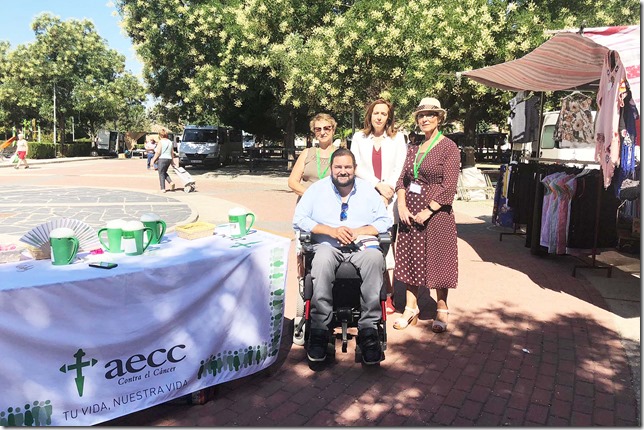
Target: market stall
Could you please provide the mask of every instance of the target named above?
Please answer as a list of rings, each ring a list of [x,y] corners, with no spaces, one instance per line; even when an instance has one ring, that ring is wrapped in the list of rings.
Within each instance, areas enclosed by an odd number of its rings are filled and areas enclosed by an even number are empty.
[[[565,159],[543,159],[538,157],[544,101],[533,100],[542,109],[530,139],[537,141],[536,157],[530,158],[531,166],[517,166],[515,174],[523,170],[534,185],[522,185],[523,212],[527,226],[526,243],[535,254],[539,247],[548,244],[548,253],[567,254],[571,246],[567,241],[570,231],[567,226],[555,225],[545,239],[542,228],[552,222],[551,215],[560,216],[570,204],[570,200],[578,189],[575,180],[582,178],[586,199],[593,192],[593,206],[585,206],[581,213],[594,213],[594,219],[582,221],[595,227],[583,235],[592,237],[592,267],[596,267],[595,258],[601,233],[606,231],[606,224],[600,220],[602,209],[607,207],[612,214],[614,227],[616,210],[611,207],[619,193],[622,181],[626,178],[636,179],[635,160],[639,154],[640,70],[639,39],[639,25],[631,26],[591,28],[578,33],[562,31],[522,58],[488,67],[462,72],[462,75],[490,87],[518,92],[513,101],[517,103],[523,100],[526,92],[537,92],[569,90],[577,97],[575,90],[591,90],[598,102],[598,118],[594,124],[599,124],[591,134],[596,156],[595,162]],[[601,180],[591,181],[594,185],[588,190],[586,182],[595,173],[599,173]],[[558,199],[552,206],[553,197],[565,196],[569,201],[561,203]],[[508,166],[500,176],[505,179],[514,167]],[[566,213],[562,222],[576,222]],[[571,171],[570,163],[574,163],[579,170]],[[597,172],[588,173],[593,167]]]

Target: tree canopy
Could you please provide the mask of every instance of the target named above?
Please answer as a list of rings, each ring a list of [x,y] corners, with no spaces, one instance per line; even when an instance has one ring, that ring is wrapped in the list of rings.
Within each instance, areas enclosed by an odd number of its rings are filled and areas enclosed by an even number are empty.
[[[623,25],[639,22],[639,3],[634,0],[548,0],[537,2],[521,0],[359,0],[353,1],[321,0],[237,0],[226,2],[215,0],[161,0],[154,2],[117,0],[116,5],[124,20],[124,26],[145,63],[145,79],[154,95],[170,107],[180,109],[183,121],[217,121],[260,134],[275,136],[286,134],[288,144],[293,131],[307,131],[307,117],[318,111],[331,112],[346,125],[355,109],[359,124],[366,104],[378,97],[385,97],[395,104],[400,124],[411,128],[410,113],[421,98],[428,95],[437,96],[449,110],[449,119],[463,122],[471,132],[479,122],[503,124],[510,94],[480,85],[458,76],[458,72],[512,60],[526,54],[547,39],[546,30],[612,25]]]
[[[71,19],[63,22],[47,12],[36,17],[31,26],[37,39],[32,43],[21,45],[12,51],[7,43],[0,43],[0,119],[13,124],[21,124],[24,119],[36,119],[48,129],[53,128],[54,98],[56,102],[56,123],[64,143],[65,129],[68,117],[75,116],[77,125],[85,126],[89,134],[95,134],[98,128],[110,121],[126,128],[141,125],[144,115],[145,88],[134,76],[124,71],[125,57],[109,47],[106,41],[98,35],[92,21]]]

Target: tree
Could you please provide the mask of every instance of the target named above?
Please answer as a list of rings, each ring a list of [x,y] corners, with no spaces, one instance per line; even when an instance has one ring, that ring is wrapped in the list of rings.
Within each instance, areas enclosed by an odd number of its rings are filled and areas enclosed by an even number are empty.
[[[335,2],[320,0],[309,2],[302,0],[253,0],[237,1],[225,4],[206,0],[180,4],[170,0],[144,3],[130,0],[119,0],[116,5],[124,19],[124,27],[135,43],[139,54],[145,60],[144,76],[154,95],[161,98],[163,102],[182,108],[186,122],[215,116],[225,124],[271,138],[281,137],[284,130],[288,130],[290,143],[296,128],[305,129],[309,111],[306,107],[283,96],[289,90],[285,85],[286,75],[298,56],[292,45],[309,37],[327,11],[337,6]],[[173,52],[170,59],[165,52]]]
[[[125,58],[116,51],[108,48],[106,41],[97,34],[91,21],[73,19],[65,21],[46,13],[37,16],[32,24],[37,41],[26,45],[19,45],[15,51],[8,53],[4,80],[0,82],[0,98],[3,108],[17,112],[11,119],[15,121],[18,114],[22,118],[39,118],[41,123],[53,126],[54,98],[56,102],[56,124],[60,129],[61,144],[64,142],[66,118],[79,113],[82,121],[89,129],[90,134],[95,134],[98,127],[108,121],[123,121],[125,125],[143,109],[142,103],[145,99],[145,90],[131,74],[124,73]]]
[[[140,54],[146,63],[146,80],[156,95],[191,119],[213,114],[225,123],[256,133],[286,132],[288,141],[295,130],[306,130],[306,117],[319,110],[330,112],[347,122],[356,109],[361,109],[375,97],[386,97],[394,102],[401,125],[411,128],[414,124],[409,115],[422,97],[429,95],[439,98],[448,109],[448,120],[462,122],[472,144],[478,123],[504,124],[510,93],[482,86],[459,76],[458,72],[509,61],[524,55],[544,42],[548,36],[545,31],[572,27],[626,24],[639,21],[639,4],[634,0],[546,0],[542,2],[502,0],[362,0],[344,2],[325,0],[239,0],[228,2],[213,0],[184,1],[166,0],[145,3],[135,0],[117,0],[126,29],[136,43]]]

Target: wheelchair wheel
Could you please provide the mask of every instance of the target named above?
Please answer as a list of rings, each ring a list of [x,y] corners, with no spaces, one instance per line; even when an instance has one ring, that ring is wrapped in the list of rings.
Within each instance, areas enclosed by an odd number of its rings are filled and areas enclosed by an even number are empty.
[[[329,336],[329,340],[327,344],[327,361],[330,357],[332,360],[335,359],[336,354],[335,347],[336,338],[335,333],[331,333]]]
[[[298,296],[297,295],[296,312],[296,316],[300,316],[300,317],[304,316],[305,305],[303,297],[303,286],[300,286],[300,290]],[[300,283],[303,284],[303,280],[299,280]]]
[[[302,324],[303,319],[303,316],[296,316],[294,320],[293,345],[294,344],[302,347],[305,343],[305,335],[306,325],[307,324]],[[301,323],[302,326],[298,334],[298,327]]]

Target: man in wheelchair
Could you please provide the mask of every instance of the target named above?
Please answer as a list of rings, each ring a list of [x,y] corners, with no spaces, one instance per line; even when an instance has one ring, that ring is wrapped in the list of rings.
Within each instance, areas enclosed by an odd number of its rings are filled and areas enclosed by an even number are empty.
[[[342,262],[350,262],[356,267],[362,279],[360,290],[361,315],[358,321],[358,342],[362,355],[362,362],[369,365],[381,362],[382,352],[377,327],[382,315],[380,296],[385,266],[384,256],[378,247],[360,246],[359,237],[374,236],[387,232],[392,224],[381,197],[370,183],[354,176],[356,164],[353,153],[347,149],[340,148],[331,155],[331,175],[312,184],[303,195],[296,208],[293,220],[294,229],[311,234],[314,255],[311,264],[311,274],[313,286],[310,309],[310,329],[307,356],[311,362],[325,361],[333,313],[333,299],[332,290],[336,271]]]

